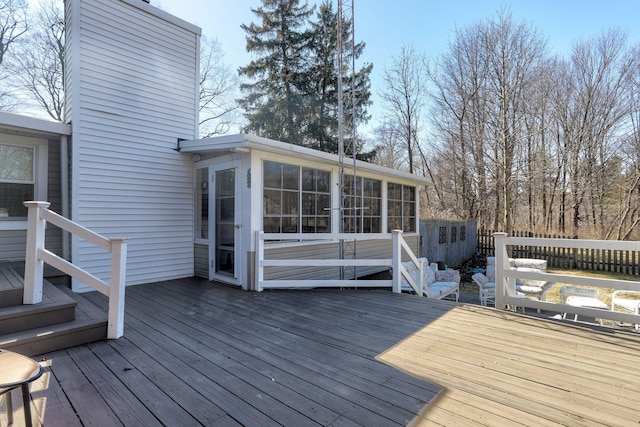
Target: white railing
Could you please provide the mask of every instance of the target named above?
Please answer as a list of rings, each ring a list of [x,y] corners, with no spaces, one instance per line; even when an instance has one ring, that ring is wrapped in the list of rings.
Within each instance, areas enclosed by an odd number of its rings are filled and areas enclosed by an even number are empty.
[[[598,318],[637,324],[639,320],[637,315],[584,307],[580,307],[528,299],[517,296],[515,292],[515,279],[538,280],[573,285],[578,285],[619,290],[640,291],[640,282],[636,281],[618,280],[540,272],[518,271],[510,267],[507,246],[521,245],[528,246],[587,249],[640,251],[640,242],[563,239],[532,238],[520,237],[508,237],[506,233],[494,233],[496,262],[496,308],[505,308],[524,307]]]
[[[401,275],[405,277],[412,286],[418,295],[422,295],[419,285],[414,282],[401,264],[403,250],[416,265],[420,267],[421,263],[413,253],[411,249],[402,236],[402,231],[393,229],[392,233],[368,233],[364,234],[342,233],[329,234],[283,233],[265,233],[261,231],[256,231],[255,283],[257,292],[270,288],[348,287],[390,287],[394,292],[401,293]],[[392,257],[383,259],[339,259],[339,255],[336,250],[336,258],[326,259],[265,259],[265,243],[269,240],[291,240],[303,242],[315,241],[320,242],[333,242],[337,244],[341,241],[391,240],[392,246]],[[295,267],[299,268],[312,267],[373,267],[390,267],[394,273],[392,280],[332,279],[309,279],[305,280],[295,279],[290,280],[282,279],[265,279],[265,267]]]
[[[107,339],[117,339],[123,335],[126,264],[127,246],[128,238],[114,238],[108,239],[73,222],[48,209],[50,202],[29,201],[24,203],[28,210],[28,221],[24,284],[24,304],[34,304],[42,302],[43,271],[45,262],[57,269],[82,282],[105,295],[109,298]],[[76,235],[98,246],[111,253],[111,267],[110,282],[108,283],[81,269],[64,259],[45,249],[45,231],[47,221],[68,232]]]

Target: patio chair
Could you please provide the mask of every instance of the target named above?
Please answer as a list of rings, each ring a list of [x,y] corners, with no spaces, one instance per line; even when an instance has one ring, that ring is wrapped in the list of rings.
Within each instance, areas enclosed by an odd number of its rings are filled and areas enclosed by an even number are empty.
[[[19,387],[22,391],[23,407],[25,422],[26,427],[33,426],[31,414],[31,401],[29,389],[29,384],[37,379],[42,375],[43,371],[41,367],[35,360],[19,354],[4,350],[0,350],[0,395],[5,395],[6,399],[7,416],[9,425],[13,425],[13,409],[11,395],[11,391]]]
[[[472,279],[479,288],[479,293],[480,305],[485,306],[489,303],[495,305],[495,282],[489,282],[489,279],[482,273],[477,273],[472,276]]]
[[[611,310],[615,312],[616,306],[623,311],[629,312],[639,316],[640,312],[640,291],[617,290],[613,292],[612,297],[612,305]],[[639,330],[639,325],[637,322],[634,329]],[[637,298],[628,298],[634,296]]]

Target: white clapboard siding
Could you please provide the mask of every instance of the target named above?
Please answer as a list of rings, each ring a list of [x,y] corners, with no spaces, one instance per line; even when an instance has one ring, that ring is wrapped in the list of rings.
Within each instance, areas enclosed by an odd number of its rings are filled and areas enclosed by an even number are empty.
[[[71,41],[68,68],[70,93],[68,99],[72,129],[72,218],[84,226],[107,237],[129,237],[126,285],[191,276],[194,271],[193,221],[193,163],[191,157],[176,151],[178,140],[197,137],[197,102],[199,29],[140,1],[124,0],[71,0],[67,6]],[[77,239],[72,245],[73,261],[102,279],[109,278],[109,256],[105,252]]]

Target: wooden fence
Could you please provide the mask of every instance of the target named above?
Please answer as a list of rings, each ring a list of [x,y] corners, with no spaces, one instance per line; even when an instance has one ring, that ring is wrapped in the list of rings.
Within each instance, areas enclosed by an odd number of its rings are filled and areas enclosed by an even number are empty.
[[[546,259],[548,268],[572,269],[611,272],[640,276],[640,251],[572,248],[527,246],[512,246],[510,256],[514,258]],[[493,235],[495,231],[484,229],[477,229],[477,252],[486,256],[495,256],[495,243]],[[512,232],[512,237],[524,237],[566,239],[576,239],[578,238],[559,235],[551,235],[519,231]]]

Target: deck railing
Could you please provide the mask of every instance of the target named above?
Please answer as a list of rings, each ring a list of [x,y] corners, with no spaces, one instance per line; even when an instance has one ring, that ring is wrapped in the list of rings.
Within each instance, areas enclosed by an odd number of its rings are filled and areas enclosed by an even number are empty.
[[[106,238],[71,221],[48,209],[50,202],[29,201],[24,203],[28,210],[28,221],[24,284],[24,304],[35,304],[42,301],[43,272],[45,262],[55,268],[82,282],[105,295],[109,298],[107,338],[116,339],[123,335],[124,321],[124,306],[127,246],[128,238]],[[45,231],[47,222],[51,223],[68,232],[76,235],[98,246],[111,253],[111,271],[109,284],[51,252],[45,248]]]
[[[322,287],[390,287],[394,292],[401,293],[401,276],[404,276],[414,289],[418,295],[422,295],[420,284],[415,283],[401,264],[403,253],[419,267],[422,265],[402,236],[402,231],[393,229],[392,233],[365,233],[361,234],[345,233],[326,234],[288,233],[265,233],[261,231],[256,232],[255,282],[257,292],[270,288],[299,288]],[[392,258],[378,259],[339,259],[338,257],[329,259],[265,259],[265,242],[270,240],[307,242],[311,241],[339,243],[341,241],[391,240],[392,246]],[[394,273],[391,280],[335,279],[309,279],[305,280],[295,279],[265,279],[265,267],[389,267]]]
[[[640,281],[607,279],[541,272],[518,271],[510,267],[507,247],[517,245],[576,249],[617,250],[640,251],[640,242],[567,239],[531,238],[523,237],[508,237],[506,233],[494,233],[496,253],[496,308],[507,308],[522,307],[566,313],[635,324],[640,323],[637,315],[584,307],[580,307],[528,299],[517,296],[515,292],[515,279],[538,280],[572,285],[614,289],[619,290],[640,291]]]

